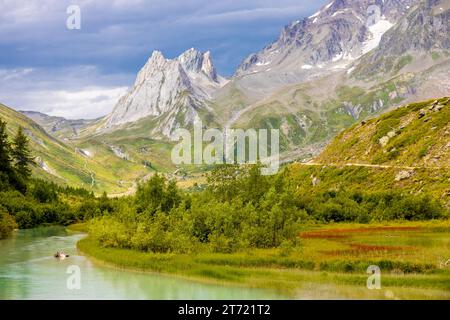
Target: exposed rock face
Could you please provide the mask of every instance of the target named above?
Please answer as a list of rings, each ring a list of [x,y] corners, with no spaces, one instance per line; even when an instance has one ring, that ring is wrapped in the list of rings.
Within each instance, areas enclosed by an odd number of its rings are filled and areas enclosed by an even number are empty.
[[[391,37],[386,37],[380,42],[379,51],[393,55],[400,55],[409,50],[413,50],[450,49],[450,26],[449,22],[450,18],[450,2],[447,0],[425,0],[414,10],[409,14],[401,19],[397,26],[391,30],[392,34],[399,30],[403,36],[401,38]]]
[[[164,136],[169,137],[173,130],[180,126],[186,126],[191,123],[197,114],[197,109],[206,108],[204,101],[210,98],[213,92],[222,86],[227,81],[218,75],[212,63],[209,52],[202,53],[194,49],[189,49],[177,58],[172,60],[165,58],[160,51],[155,51],[143,68],[139,71],[134,85],[128,93],[120,99],[113,111],[106,119],[106,128],[136,121],[146,117],[159,117],[159,126],[154,128],[154,133],[160,132]]]
[[[92,158],[93,156],[93,154],[88,150],[83,149],[79,148],[75,148],[75,152],[78,153],[84,157],[88,158]]]
[[[311,182],[313,186],[316,186],[320,184],[320,179],[312,175],[311,178]]]
[[[350,0],[334,0],[313,15],[305,19],[294,22],[284,28],[278,40],[265,48],[260,52],[252,55],[245,59],[237,70],[236,75],[241,76],[266,71],[278,72],[285,71],[289,73],[304,72],[319,72],[322,68],[332,67],[337,68],[347,64],[378,46],[383,34],[393,26],[413,5],[417,4],[420,0],[379,0],[375,1],[363,0],[358,1]]]
[[[397,134],[395,130],[388,132],[386,136],[383,136],[383,137],[379,139],[379,142],[382,147],[385,147],[387,145],[391,138],[395,137]]]
[[[40,157],[36,157],[35,160],[39,167],[48,173],[52,174],[53,175],[58,176],[54,170],[48,166],[48,164]]]
[[[184,70],[194,79],[198,78],[198,75],[206,76],[206,80],[213,82],[214,89],[216,86],[216,84],[220,82],[216,72],[215,68],[212,63],[211,59],[210,52],[202,53],[194,49],[190,49],[185,52],[177,59],[180,63]]]
[[[359,119],[360,114],[362,110],[361,105],[356,105],[355,107],[352,103],[344,102],[343,106],[347,113],[355,119],[355,120]]]
[[[122,147],[119,147],[111,145],[112,146],[109,146],[111,151],[118,157],[124,160],[130,161],[131,160],[128,154],[129,153],[126,153]]]

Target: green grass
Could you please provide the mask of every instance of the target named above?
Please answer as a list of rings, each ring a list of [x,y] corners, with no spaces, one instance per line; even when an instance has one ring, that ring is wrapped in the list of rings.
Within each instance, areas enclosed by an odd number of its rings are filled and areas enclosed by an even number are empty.
[[[68,226],[67,225],[67,230],[77,232],[88,232],[88,224],[86,223],[75,223],[77,224],[72,224]]]
[[[443,98],[438,100],[443,106],[440,111],[430,111],[435,100],[412,104],[396,109],[377,118],[368,120],[363,124],[357,124],[339,134],[327,147],[318,159],[319,163],[346,163],[350,160],[354,163],[362,163],[407,166],[446,167],[450,166],[447,145],[450,119],[450,103],[449,98]],[[386,136],[390,132],[395,132],[394,136],[390,138],[384,148],[379,142],[381,138]],[[426,110],[426,115],[422,117],[418,116],[421,109]]]
[[[413,57],[410,55],[405,55],[401,57],[400,57],[397,62],[392,72],[394,74],[398,73],[400,70],[413,61]]]
[[[289,167],[291,174],[291,178],[298,186],[299,192],[312,192],[317,193],[326,192],[330,190],[344,190],[347,192],[357,192],[363,190],[366,192],[383,192],[387,190],[420,195],[426,194],[435,199],[440,199],[445,205],[449,200],[446,193],[449,188],[450,171],[446,168],[436,169],[415,169],[413,177],[400,181],[395,180],[396,175],[403,169],[391,168],[374,168],[350,166],[306,166],[299,164],[293,164]],[[315,186],[312,186],[311,181],[312,176],[317,177],[321,182]],[[349,162],[358,162],[350,158]]]
[[[439,52],[432,52],[431,56],[432,56],[433,61],[434,61],[438,60],[441,56]]]
[[[420,299],[450,299],[450,270],[445,266],[450,242],[450,221],[432,221],[430,222],[404,222],[384,224],[362,225],[354,224],[308,225],[299,231],[299,244],[291,248],[263,249],[252,249],[231,254],[203,252],[188,254],[159,254],[122,249],[102,248],[89,237],[80,241],[77,247],[84,253],[95,258],[99,262],[121,268],[143,271],[165,273],[207,282],[273,289],[287,294],[292,297],[329,298],[333,297],[370,299],[391,298]],[[382,290],[367,290],[366,285],[367,276],[366,271],[368,265],[379,265],[382,273]]]

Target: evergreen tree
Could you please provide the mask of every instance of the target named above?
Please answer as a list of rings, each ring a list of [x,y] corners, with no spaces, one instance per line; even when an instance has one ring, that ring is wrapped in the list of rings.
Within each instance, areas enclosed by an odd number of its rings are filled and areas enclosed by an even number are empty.
[[[9,176],[12,170],[11,159],[11,146],[8,140],[8,136],[6,130],[6,122],[0,119],[0,172]]]
[[[15,168],[20,176],[25,179],[28,179],[31,175],[31,171],[29,165],[33,160],[30,154],[29,147],[29,143],[28,139],[23,132],[22,127],[19,127],[17,134],[13,142],[12,156],[13,156],[15,163]]]

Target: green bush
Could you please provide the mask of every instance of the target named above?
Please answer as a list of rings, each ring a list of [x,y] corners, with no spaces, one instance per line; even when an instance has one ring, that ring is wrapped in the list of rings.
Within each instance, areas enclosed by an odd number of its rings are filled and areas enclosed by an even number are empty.
[[[106,217],[96,218],[91,221],[88,229],[90,234],[93,238],[97,240],[101,246],[106,247],[115,247],[130,248],[130,229],[124,224],[120,222],[116,219],[112,217]]]
[[[6,238],[12,234],[13,230],[17,228],[18,226],[14,219],[4,208],[0,206],[0,239]]]

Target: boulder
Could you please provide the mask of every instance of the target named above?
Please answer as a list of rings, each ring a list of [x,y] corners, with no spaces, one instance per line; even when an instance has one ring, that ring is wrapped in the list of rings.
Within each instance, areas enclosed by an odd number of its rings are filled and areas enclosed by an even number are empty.
[[[414,173],[414,171],[410,170],[412,171],[402,170],[404,171],[400,171],[395,177],[395,181],[401,181],[410,178]]]
[[[395,131],[392,131],[388,132],[387,136],[390,138],[392,138],[396,136],[396,132]]]
[[[382,147],[385,147],[388,143],[390,138],[387,136],[383,136],[383,137],[379,139],[379,142]]]
[[[424,117],[426,114],[427,113],[425,109],[421,109],[420,111],[419,109],[419,119]]]
[[[311,178],[312,184],[313,186],[317,186],[320,182],[320,181],[321,180],[316,177],[312,175]]]

